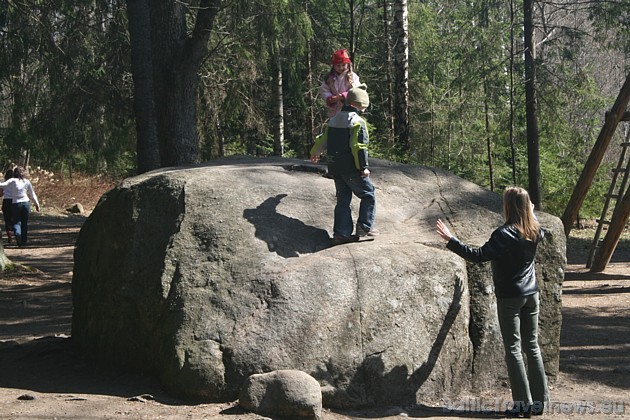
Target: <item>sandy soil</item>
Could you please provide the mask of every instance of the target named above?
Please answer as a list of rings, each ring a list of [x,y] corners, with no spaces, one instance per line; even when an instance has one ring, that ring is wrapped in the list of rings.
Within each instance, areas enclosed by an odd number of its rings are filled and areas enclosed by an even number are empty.
[[[0,274],[0,419],[130,418],[135,419],[259,419],[264,417],[241,410],[236,402],[217,404],[192,404],[177,400],[166,394],[156,382],[148,378],[96,365],[73,352],[70,339],[72,310],[71,279],[73,245],[84,217],[47,214],[32,214],[31,243],[25,248],[9,246],[4,251],[13,261],[37,269]],[[563,321],[559,378],[552,386],[552,405],[544,418],[557,419],[591,414],[589,418],[630,418],[630,244],[619,247],[606,271],[591,275],[584,266],[587,239],[578,239],[569,242],[568,262],[563,295]],[[509,392],[506,388],[492,395],[463,397],[455,401],[439,401],[424,405],[401,407],[383,407],[339,413],[324,410],[324,420],[339,420],[353,418],[502,418],[496,408],[509,401]]]

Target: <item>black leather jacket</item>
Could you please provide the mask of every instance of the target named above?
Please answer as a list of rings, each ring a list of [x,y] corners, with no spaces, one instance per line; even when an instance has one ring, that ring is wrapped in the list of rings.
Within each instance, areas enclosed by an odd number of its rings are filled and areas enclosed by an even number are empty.
[[[488,241],[481,248],[474,248],[460,242],[455,236],[448,242],[447,248],[467,260],[478,263],[491,261],[496,297],[507,298],[532,295],[538,291],[534,262],[537,245],[544,235],[541,228],[539,236],[535,242],[526,240],[514,226],[504,225],[495,230]]]

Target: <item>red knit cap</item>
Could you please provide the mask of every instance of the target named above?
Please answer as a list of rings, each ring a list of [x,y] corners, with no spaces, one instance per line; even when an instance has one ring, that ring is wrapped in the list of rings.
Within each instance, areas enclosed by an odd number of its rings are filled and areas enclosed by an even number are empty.
[[[332,56],[332,65],[341,64],[346,64],[351,62],[348,53],[345,49],[341,49],[336,51],[335,51]]]

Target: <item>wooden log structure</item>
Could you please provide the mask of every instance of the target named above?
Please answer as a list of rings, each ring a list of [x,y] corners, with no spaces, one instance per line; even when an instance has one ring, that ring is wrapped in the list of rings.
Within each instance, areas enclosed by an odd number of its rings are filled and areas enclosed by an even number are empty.
[[[630,111],[625,111],[622,116],[620,121],[622,121],[626,122],[630,121]],[[609,112],[607,110],[606,115],[606,119],[607,117]]]
[[[628,104],[630,101],[630,73],[629,73],[612,108],[606,116],[604,124],[600,132],[593,148],[574,189],[571,197],[561,218],[564,228],[565,234],[567,238],[571,230],[596,173],[603,159],[605,153],[616,130],[618,123],[624,118]]]
[[[596,254],[590,269],[591,272],[600,272],[605,270],[616,247],[623,231],[630,216],[630,188],[628,188],[622,199],[615,208],[606,234]]]

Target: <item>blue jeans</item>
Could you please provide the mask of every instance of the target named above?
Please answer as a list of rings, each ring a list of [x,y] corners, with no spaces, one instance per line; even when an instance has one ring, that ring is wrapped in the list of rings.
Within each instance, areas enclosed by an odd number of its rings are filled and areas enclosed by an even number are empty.
[[[13,203],[12,211],[13,221],[13,229],[16,236],[16,241],[18,245],[27,245],[28,223],[30,208],[30,202],[20,202],[18,203]]]
[[[499,322],[505,349],[505,355],[514,403],[525,407],[533,403],[546,403],[549,399],[549,394],[543,362],[538,342],[539,292],[532,295],[513,298],[497,298],[497,305]],[[527,358],[527,373],[525,367],[522,350]]]
[[[358,173],[350,175],[338,175],[334,176],[336,191],[336,197],[337,201],[334,212],[334,225],[333,232],[335,236],[340,236],[347,237],[352,235],[354,226],[350,206],[353,193],[360,199],[359,213],[357,224],[367,231],[372,230],[375,217],[375,207],[376,203],[374,186],[368,177],[362,177]]]

